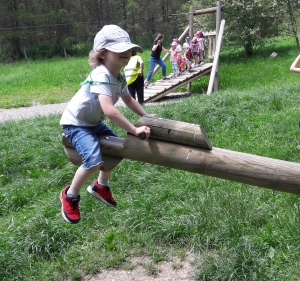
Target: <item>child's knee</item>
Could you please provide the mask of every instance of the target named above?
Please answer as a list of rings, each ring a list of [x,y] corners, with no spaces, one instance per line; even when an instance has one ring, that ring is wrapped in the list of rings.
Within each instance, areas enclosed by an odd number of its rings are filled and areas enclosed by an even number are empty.
[[[95,173],[93,172],[99,171],[102,165],[102,162],[97,164],[93,166],[92,166],[87,169],[85,169],[91,173]]]

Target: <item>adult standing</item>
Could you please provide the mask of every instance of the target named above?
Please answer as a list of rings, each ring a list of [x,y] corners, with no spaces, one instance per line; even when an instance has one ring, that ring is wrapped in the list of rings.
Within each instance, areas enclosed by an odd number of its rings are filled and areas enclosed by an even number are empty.
[[[163,80],[168,80],[170,79],[166,77],[166,65],[165,63],[160,57],[162,51],[167,52],[169,52],[169,50],[165,49],[162,44],[162,43],[164,39],[164,35],[162,34],[158,34],[154,41],[151,54],[149,60],[149,71],[145,80],[144,85],[146,87],[148,86],[156,64],[160,65],[162,69],[162,74]]]
[[[126,67],[124,69],[126,79],[130,95],[135,99],[137,94],[138,102],[141,104],[145,103],[144,102],[144,78],[143,74],[144,68],[144,63],[142,59],[137,53],[135,50],[132,50],[132,55],[130,60]]]

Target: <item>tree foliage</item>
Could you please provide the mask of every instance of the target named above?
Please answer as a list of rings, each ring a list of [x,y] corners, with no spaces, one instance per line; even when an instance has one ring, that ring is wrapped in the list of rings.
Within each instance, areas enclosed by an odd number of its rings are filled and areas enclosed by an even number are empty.
[[[51,57],[55,55],[65,55],[87,54],[91,48],[94,36],[104,24],[116,24],[128,31],[132,39],[144,47],[151,44],[157,33],[163,33],[167,39],[179,36],[189,23],[189,9],[191,5],[197,10],[216,6],[217,1],[209,0],[146,0],[142,1],[136,0],[77,0],[69,1],[63,0],[41,1],[31,0],[2,0],[0,7],[0,61],[10,58],[23,58],[26,51],[29,57]],[[222,18],[226,19],[224,46],[237,47],[243,47],[249,56],[253,55],[271,37],[282,30],[280,28],[286,19],[293,21],[292,25],[285,24],[292,35],[297,36],[297,28],[295,8],[299,7],[298,0],[288,0],[291,8],[288,10],[287,0],[228,0],[221,2],[224,7]],[[194,22],[194,30],[202,29],[206,31],[216,29],[215,14],[196,16]],[[175,13],[177,16],[168,16]],[[290,11],[294,11],[292,17]]]
[[[148,0],[144,1],[132,0],[76,0],[70,1],[62,0],[42,1],[30,0],[4,0],[3,5],[0,5],[0,53],[6,52],[8,56],[16,58],[22,58],[24,50],[34,53],[36,51],[40,53],[43,49],[47,50],[47,55],[61,53],[65,48],[69,53],[85,45],[84,42],[90,42],[90,49],[95,35],[101,28],[104,24],[116,24],[128,31],[132,38],[141,44],[150,44],[158,33],[166,33],[167,36],[172,36],[179,33],[183,25],[188,26],[188,20],[181,24],[180,20],[170,18],[168,13],[175,13],[181,10],[183,1],[179,0],[158,0],[152,1]]]
[[[259,49],[272,42],[277,35],[282,35],[295,36],[297,42],[297,19],[300,0],[227,0],[225,1],[221,1],[223,7],[222,14],[222,18],[226,20],[225,30],[223,42],[223,47],[236,48],[243,48],[248,56],[253,56]],[[214,7],[217,3],[212,0],[193,0],[189,3],[196,7]],[[201,26],[211,28],[215,23],[215,18],[205,16],[197,19],[197,23]]]

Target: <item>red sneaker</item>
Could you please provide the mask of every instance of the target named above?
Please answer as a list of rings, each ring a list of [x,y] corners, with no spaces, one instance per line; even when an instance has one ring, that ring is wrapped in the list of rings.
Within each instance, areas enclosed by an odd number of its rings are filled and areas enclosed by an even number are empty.
[[[87,188],[87,191],[92,195],[101,201],[105,204],[112,207],[116,207],[117,204],[113,197],[109,186],[103,186],[99,185],[97,180],[94,180],[92,184]]]
[[[61,210],[63,218],[68,222],[72,224],[75,224],[79,222],[80,220],[80,213],[78,204],[80,200],[80,196],[79,196],[76,198],[71,197],[67,196],[67,192],[70,187],[70,185],[68,185],[61,191],[60,198],[62,204],[62,208]]]

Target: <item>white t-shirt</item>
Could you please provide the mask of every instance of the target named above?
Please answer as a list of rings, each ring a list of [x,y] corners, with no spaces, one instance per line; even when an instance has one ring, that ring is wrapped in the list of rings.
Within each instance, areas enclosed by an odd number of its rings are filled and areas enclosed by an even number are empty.
[[[180,44],[179,43],[176,47],[176,51],[181,54],[182,50],[182,48]]]
[[[60,125],[66,125],[83,126],[83,127],[100,125],[99,124],[106,118],[99,102],[98,95],[106,95],[112,97],[113,103],[114,104],[118,101],[121,96],[129,95],[127,84],[123,74],[120,72],[118,81],[103,64],[101,65],[94,69],[83,83],[82,87],[79,90],[73,97],[68,104],[62,115],[60,122]]]
[[[190,48],[190,43],[185,42],[183,45],[183,47],[184,53],[186,51],[189,46]]]

